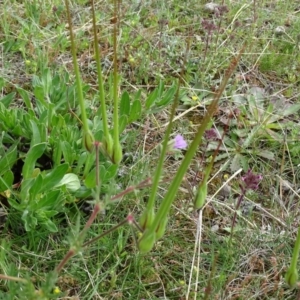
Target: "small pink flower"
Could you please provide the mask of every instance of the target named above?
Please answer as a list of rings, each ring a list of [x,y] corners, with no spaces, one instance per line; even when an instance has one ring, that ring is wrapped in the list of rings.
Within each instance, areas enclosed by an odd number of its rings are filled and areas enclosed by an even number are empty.
[[[263,178],[263,176],[259,174],[257,175],[253,173],[251,169],[249,169],[246,174],[242,177],[242,180],[244,184],[244,188],[247,190],[253,189],[251,190],[257,190],[260,182]]]
[[[178,135],[175,136],[174,141],[174,149],[185,149],[187,147],[187,143],[182,136],[178,134]]]
[[[216,130],[213,128],[206,130],[204,134],[205,139],[209,141],[215,141],[219,139],[220,139],[218,134]]]

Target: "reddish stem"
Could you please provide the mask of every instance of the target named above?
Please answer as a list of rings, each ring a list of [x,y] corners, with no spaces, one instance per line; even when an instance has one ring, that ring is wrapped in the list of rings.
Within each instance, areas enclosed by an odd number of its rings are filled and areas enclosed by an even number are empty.
[[[56,268],[57,269],[55,269],[57,273],[59,273],[67,262],[68,262],[71,257],[75,255],[75,251],[74,249],[70,249],[67,253],[63,259]]]
[[[83,230],[81,234],[80,235],[82,235],[82,233],[88,230],[89,229],[96,218],[100,210],[100,204],[98,203],[96,203],[94,207],[94,209],[92,213]]]
[[[114,231],[123,225],[127,223],[131,225],[132,223],[134,224],[136,223],[133,216],[130,213],[124,220],[119,223],[103,233],[96,237],[88,241],[81,246],[85,247],[100,239],[110,233]]]

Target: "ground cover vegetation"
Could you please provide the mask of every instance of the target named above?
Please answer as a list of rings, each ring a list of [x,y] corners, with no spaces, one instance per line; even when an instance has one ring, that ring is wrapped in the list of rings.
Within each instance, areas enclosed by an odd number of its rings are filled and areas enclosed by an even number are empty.
[[[298,299],[297,263],[298,249],[300,157],[299,94],[299,48],[300,8],[295,1],[221,1],[214,3],[203,1],[55,1],[0,1],[0,54],[0,205],[0,299]]]

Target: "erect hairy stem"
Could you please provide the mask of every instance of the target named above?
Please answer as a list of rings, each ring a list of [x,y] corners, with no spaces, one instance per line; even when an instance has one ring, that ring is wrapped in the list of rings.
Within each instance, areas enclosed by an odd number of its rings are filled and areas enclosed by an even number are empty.
[[[14,281],[18,282],[27,283],[27,280],[17,277],[10,276],[2,274],[0,274],[0,279],[5,280]]]
[[[56,272],[59,273],[60,273],[60,272],[64,266],[70,259],[70,258],[76,254],[76,251],[74,249],[70,249],[62,260],[59,264],[55,269]]]

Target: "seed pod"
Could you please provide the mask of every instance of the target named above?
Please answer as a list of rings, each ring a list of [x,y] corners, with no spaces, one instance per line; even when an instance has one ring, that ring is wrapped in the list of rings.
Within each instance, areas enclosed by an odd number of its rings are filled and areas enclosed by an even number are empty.
[[[291,287],[295,287],[296,284],[298,280],[298,271],[294,268],[290,267],[287,272],[285,276],[285,280],[287,284]]]
[[[83,138],[83,142],[85,147],[87,151],[92,152],[94,147],[94,137],[91,131],[87,130],[89,131],[84,132]]]
[[[150,227],[151,226],[155,216],[154,209],[145,209],[145,210],[142,214],[140,218],[139,223],[142,229],[144,230]]]
[[[152,250],[152,249],[154,245],[156,236],[155,232],[151,232],[148,228],[144,233],[140,239],[138,243],[138,246],[141,253],[147,253]]]
[[[197,210],[201,209],[205,203],[205,202],[207,195],[207,184],[206,180],[203,180],[198,189],[198,190],[195,201],[194,208]]]
[[[167,217],[162,220],[160,222],[157,228],[156,233],[156,241],[162,237],[164,235],[168,221],[168,218]]]
[[[122,148],[120,143],[114,143],[113,147],[113,151],[112,162],[115,164],[119,164],[121,162],[123,154],[122,153]]]
[[[110,159],[111,157],[112,159],[113,153],[113,140],[110,134],[108,136],[104,138],[103,144],[103,148],[106,153]]]

